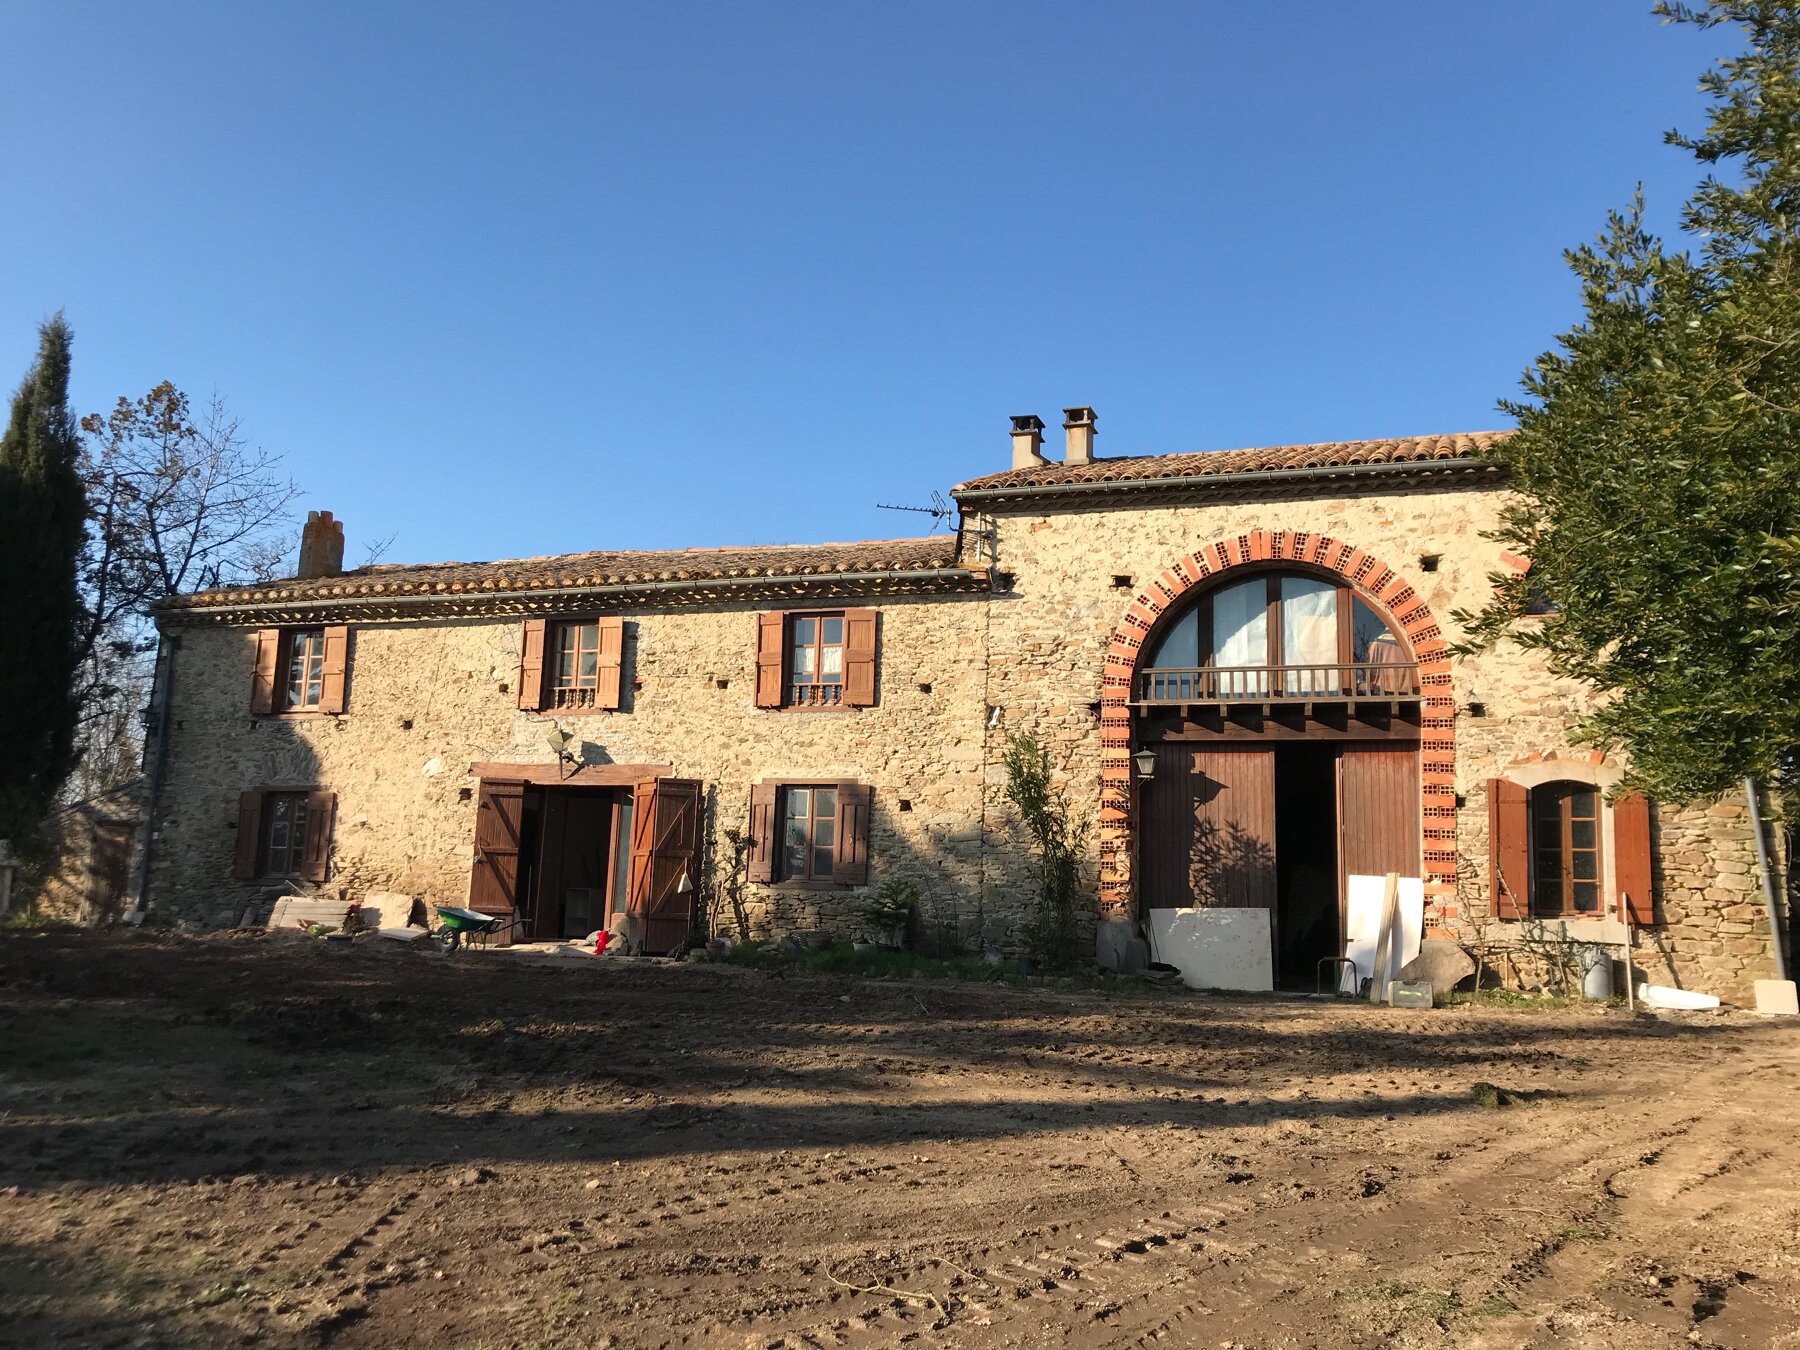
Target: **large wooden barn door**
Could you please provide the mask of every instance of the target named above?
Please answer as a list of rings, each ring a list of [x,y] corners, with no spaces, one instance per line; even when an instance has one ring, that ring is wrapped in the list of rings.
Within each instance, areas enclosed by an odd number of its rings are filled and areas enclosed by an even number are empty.
[[[1422,876],[1422,842],[1420,835],[1419,747],[1410,743],[1402,745],[1346,745],[1339,757],[1340,832],[1343,875],[1382,875],[1392,871],[1404,877]]]
[[[518,902],[517,889],[524,785],[520,782],[482,781],[476,820],[475,857],[471,877],[469,909],[514,919]],[[510,938],[510,928],[506,929],[503,941]]]
[[[1197,749],[1190,743],[1164,743],[1154,747],[1157,759],[1154,777],[1144,786],[1139,837],[1143,903],[1146,908],[1210,907],[1273,908],[1276,895],[1274,749],[1260,746]]]
[[[699,846],[701,785],[698,781],[665,778],[638,783],[634,789],[628,891],[628,914],[646,953],[667,953],[680,944],[693,928],[692,901],[700,879],[694,874]],[[685,877],[690,889],[681,889]]]

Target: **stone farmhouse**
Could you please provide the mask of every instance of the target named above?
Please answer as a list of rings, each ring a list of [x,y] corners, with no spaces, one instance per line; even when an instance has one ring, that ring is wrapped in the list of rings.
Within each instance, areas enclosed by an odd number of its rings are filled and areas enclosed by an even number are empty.
[[[1569,744],[1568,726],[1588,695],[1513,646],[1453,661],[1448,613],[1480,606],[1495,571],[1527,566],[1484,537],[1508,494],[1494,432],[1202,453],[1096,457],[1093,410],[1069,409],[1063,458],[1045,458],[1039,418],[1013,418],[1011,468],[957,485],[955,533],[877,542],[568,555],[496,562],[342,568],[343,524],[313,512],[294,579],[181,596],[164,604],[146,898],[161,916],[222,925],[258,917],[284,882],[328,892],[395,892],[508,916],[515,941],[579,936],[623,917],[646,951],[670,951],[687,940],[706,898],[735,888],[744,921],[758,934],[822,928],[855,935],[871,884],[901,876],[974,944],[1014,947],[1029,898],[1029,854],[1003,788],[1006,737],[1028,731],[1051,751],[1079,826],[1101,949],[1160,909],[1221,906],[1267,909],[1276,983],[1311,989],[1318,959],[1343,953],[1346,878],[1391,872],[1423,880],[1426,926],[1468,936],[1548,923],[1600,937],[1630,918],[1640,931],[1639,968],[1654,980],[1736,997],[1774,969],[1750,826],[1742,801],[1674,805],[1606,795],[1624,766]]]

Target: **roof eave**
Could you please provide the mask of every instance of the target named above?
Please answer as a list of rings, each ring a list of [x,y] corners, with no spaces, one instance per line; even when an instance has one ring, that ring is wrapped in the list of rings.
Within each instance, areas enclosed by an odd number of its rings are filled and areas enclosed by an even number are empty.
[[[269,599],[234,598],[204,603],[162,603],[152,610],[159,627],[205,624],[280,623],[335,619],[364,620],[615,612],[637,607],[698,608],[758,598],[798,599],[984,592],[992,588],[988,569],[953,566],[872,572],[842,572],[700,578],[649,579],[597,585],[376,594],[359,591],[326,592]]]
[[[1091,481],[1008,484],[989,487],[957,486],[950,494],[959,505],[972,504],[989,510],[1013,504],[1043,505],[1047,499],[1059,504],[1109,496],[1152,496],[1189,498],[1210,496],[1287,495],[1294,488],[1320,485],[1350,487],[1369,480],[1463,480],[1473,482],[1499,481],[1505,474],[1505,462],[1490,458],[1454,458],[1320,466]]]

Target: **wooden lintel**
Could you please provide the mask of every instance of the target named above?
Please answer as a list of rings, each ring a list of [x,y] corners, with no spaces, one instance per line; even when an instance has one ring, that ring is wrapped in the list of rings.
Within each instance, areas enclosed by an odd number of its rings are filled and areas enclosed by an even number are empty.
[[[474,762],[469,767],[470,774],[483,780],[521,782],[535,786],[608,787],[630,786],[639,782],[672,776],[672,766],[665,764],[624,764],[582,765],[569,769],[555,762],[543,763]]]

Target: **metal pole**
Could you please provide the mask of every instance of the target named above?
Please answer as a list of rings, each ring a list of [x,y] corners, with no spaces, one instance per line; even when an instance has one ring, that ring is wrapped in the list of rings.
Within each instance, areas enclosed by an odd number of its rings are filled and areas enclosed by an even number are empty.
[[[1777,981],[1788,978],[1777,919],[1775,888],[1765,842],[1756,784],[1752,776],[1747,775],[1743,782],[1754,837],[1761,887],[1763,894]]]

